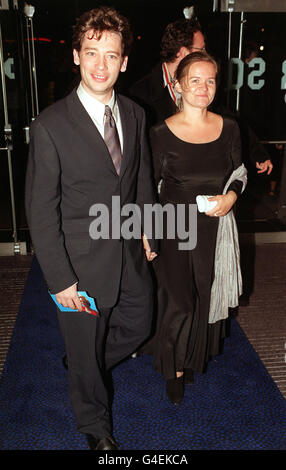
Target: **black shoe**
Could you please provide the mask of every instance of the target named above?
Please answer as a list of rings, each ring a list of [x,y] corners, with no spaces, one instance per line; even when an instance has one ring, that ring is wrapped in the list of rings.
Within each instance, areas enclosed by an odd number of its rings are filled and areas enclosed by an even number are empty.
[[[184,383],[190,385],[194,383],[194,377],[192,369],[185,369],[184,372]]]
[[[65,369],[67,370],[68,368],[68,364],[67,355],[65,354],[62,358],[62,363]]]
[[[168,379],[166,382],[166,389],[167,395],[170,401],[175,405],[180,405],[184,395],[184,377],[183,375],[180,377],[172,379]]]
[[[97,439],[93,436],[91,434],[87,434],[87,440],[90,450],[118,450],[118,448],[115,442],[111,436],[102,438],[103,439]]]

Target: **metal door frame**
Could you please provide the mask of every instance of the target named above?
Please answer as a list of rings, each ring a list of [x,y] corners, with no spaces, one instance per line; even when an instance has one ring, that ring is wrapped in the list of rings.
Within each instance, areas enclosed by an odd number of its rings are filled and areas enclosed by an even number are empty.
[[[7,153],[9,180],[12,226],[12,235],[13,241],[6,243],[0,243],[0,256],[8,256],[18,254],[27,255],[26,242],[19,241],[16,217],[15,199],[12,160],[13,142],[12,127],[9,121],[5,71],[3,46],[2,29],[0,22],[0,68],[2,89],[2,93],[4,116],[4,131],[5,147],[1,147],[0,150]],[[13,10],[15,14],[20,16],[20,22],[25,18],[27,42],[28,71],[30,86],[30,97],[31,109],[30,116],[27,117],[29,121],[23,129],[23,143],[29,144],[29,127],[30,123],[39,113],[37,75],[35,52],[34,45],[33,18],[35,8],[31,5],[25,4],[22,13],[18,9],[18,0],[1,0],[0,10]],[[17,37],[18,47],[20,47],[20,40],[24,44],[24,38]]]

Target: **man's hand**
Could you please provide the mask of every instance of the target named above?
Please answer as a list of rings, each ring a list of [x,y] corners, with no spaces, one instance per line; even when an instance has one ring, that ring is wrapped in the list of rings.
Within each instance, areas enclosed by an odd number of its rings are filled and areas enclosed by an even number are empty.
[[[256,162],[256,168],[258,168],[257,174],[258,173],[263,173],[267,171],[267,175],[269,175],[271,172],[273,168],[273,164],[272,164],[271,160],[267,160],[263,162]]]
[[[145,250],[145,254],[148,261],[152,261],[157,255],[157,253],[153,252],[151,252],[151,249],[147,238],[145,234],[144,233],[142,237],[143,243],[143,245]]]
[[[56,294],[56,298],[57,302],[61,304],[62,306],[67,308],[78,309],[79,311],[83,311],[82,307],[77,291],[77,284],[74,284],[68,288]]]

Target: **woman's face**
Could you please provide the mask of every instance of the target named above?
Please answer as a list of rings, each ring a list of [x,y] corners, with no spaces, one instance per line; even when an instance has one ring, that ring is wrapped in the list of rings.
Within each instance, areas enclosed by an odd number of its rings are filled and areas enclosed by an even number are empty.
[[[184,107],[186,104],[194,107],[203,109],[208,107],[214,98],[216,90],[216,70],[215,65],[210,62],[200,61],[201,62],[196,62],[190,65],[186,75],[181,81],[181,83],[177,82],[176,87],[181,94]]]

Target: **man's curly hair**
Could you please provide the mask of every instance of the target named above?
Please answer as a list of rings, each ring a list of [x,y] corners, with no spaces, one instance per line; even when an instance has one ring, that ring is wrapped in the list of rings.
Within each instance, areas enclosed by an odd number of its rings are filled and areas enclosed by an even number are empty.
[[[175,60],[178,53],[181,47],[187,47],[188,49],[192,46],[193,42],[194,33],[201,30],[200,25],[197,20],[187,19],[180,19],[170,24],[166,27],[161,41],[161,45],[160,56],[162,62],[172,62]]]
[[[115,32],[120,34],[122,38],[122,45],[123,47],[122,56],[126,56],[130,53],[133,40],[133,36],[129,22],[125,17],[121,15],[113,8],[105,6],[93,9],[84,13],[78,18],[73,30],[72,45],[73,49],[80,51],[83,39],[87,31],[93,31],[98,39],[100,39],[102,33],[105,31]],[[94,36],[94,33],[90,38],[91,40]]]

